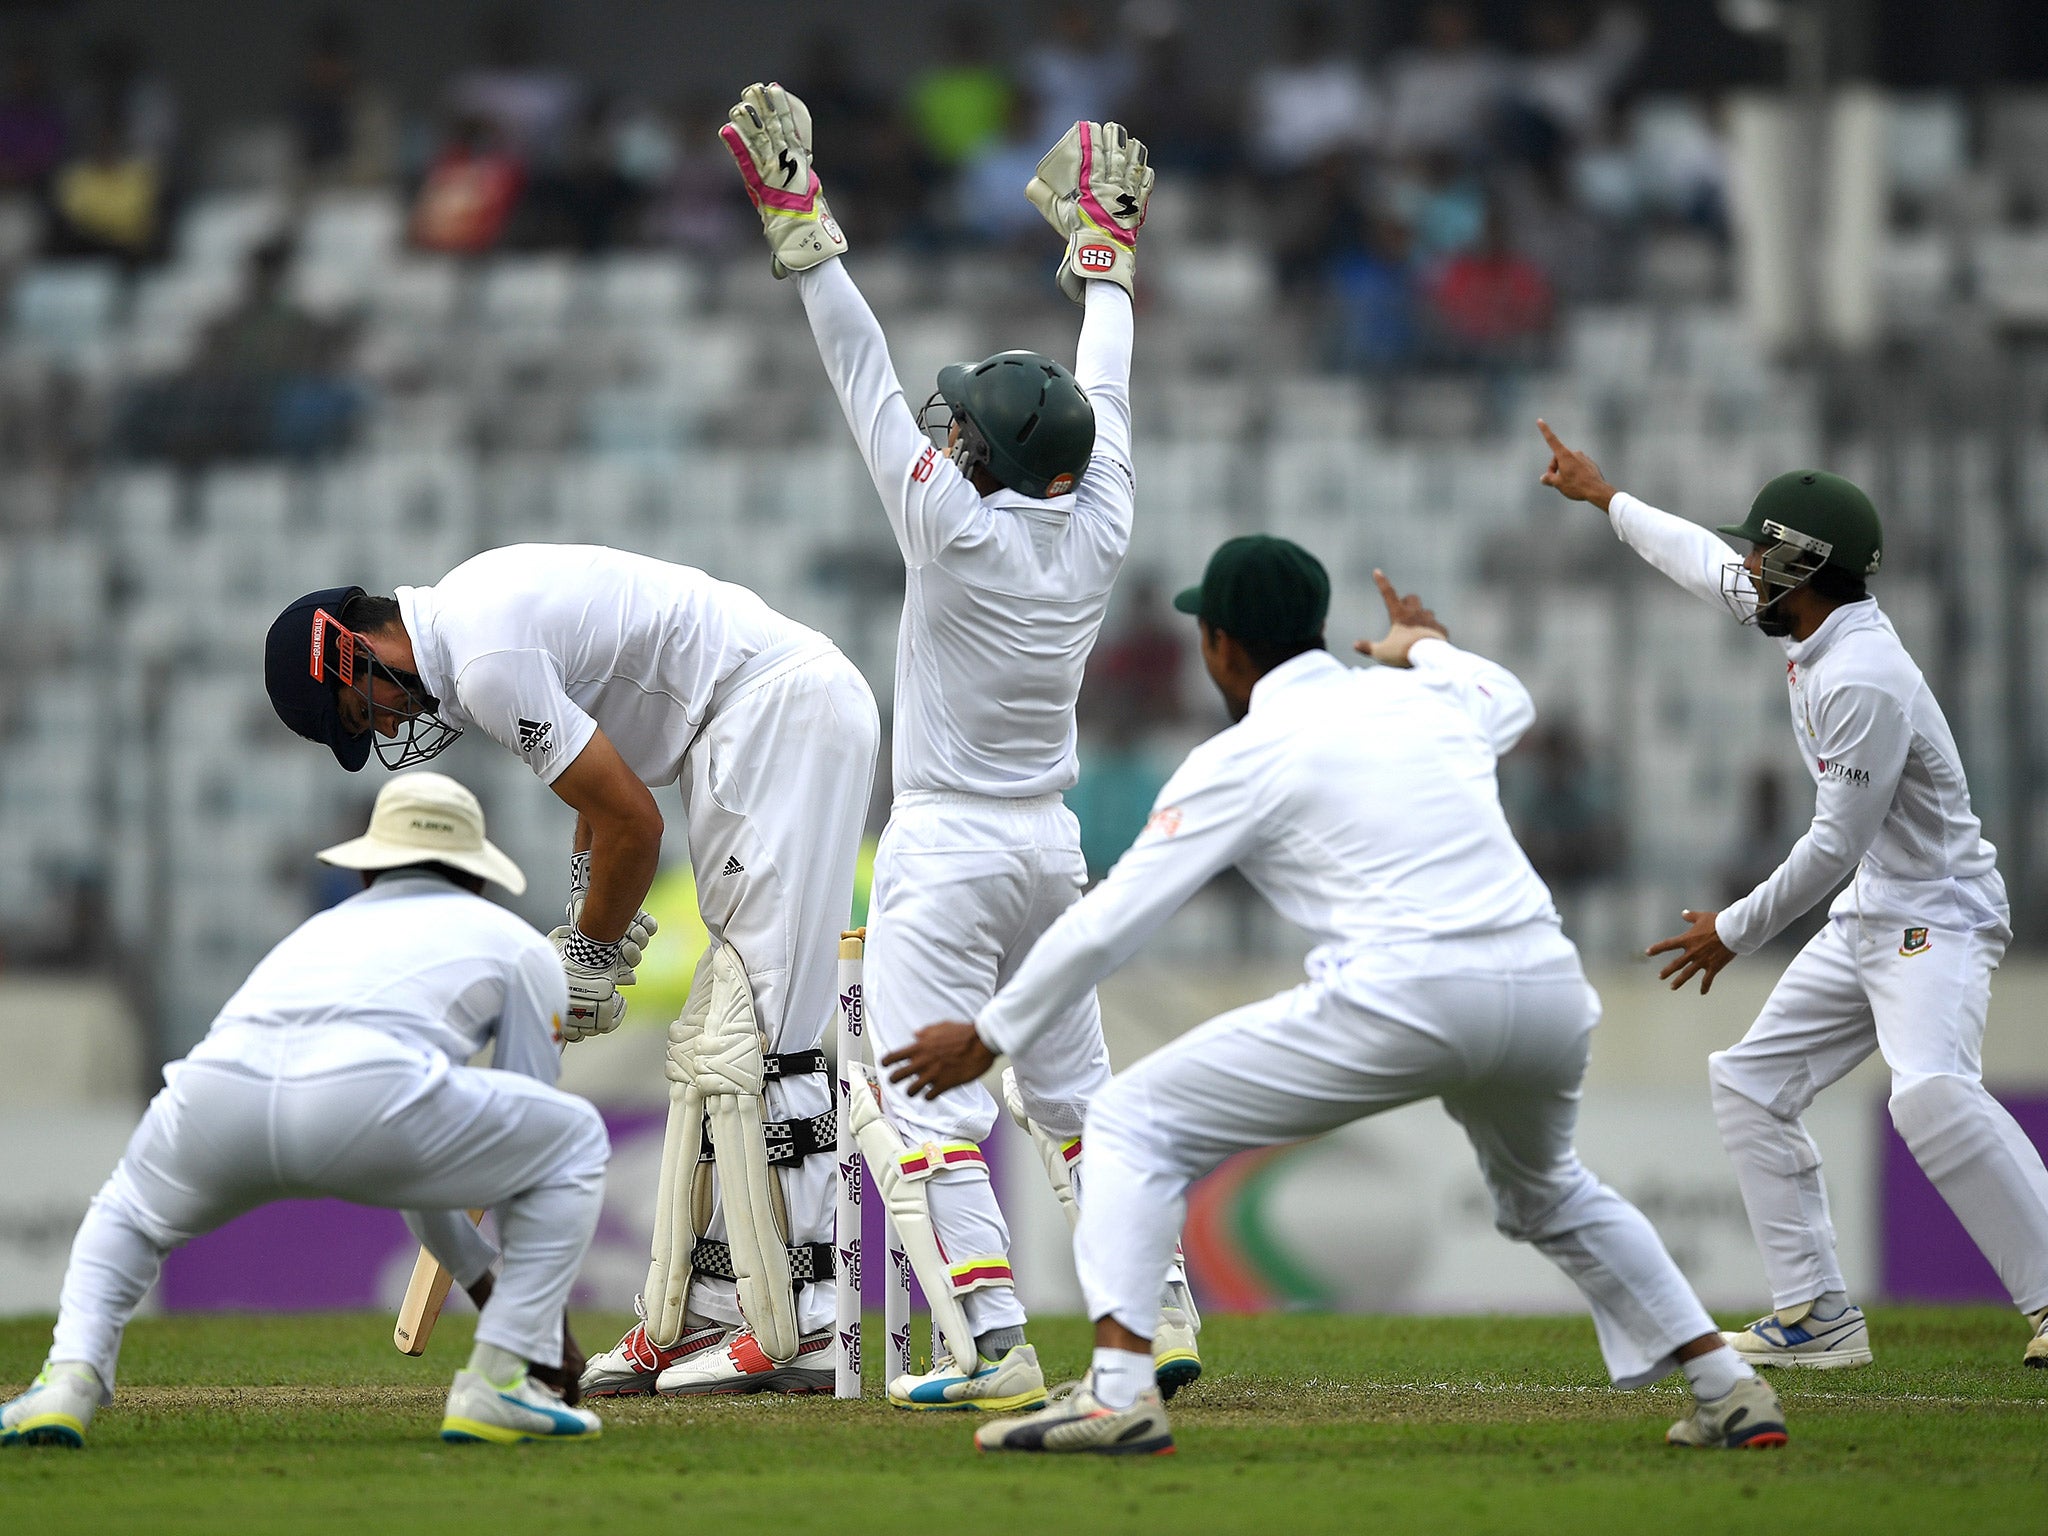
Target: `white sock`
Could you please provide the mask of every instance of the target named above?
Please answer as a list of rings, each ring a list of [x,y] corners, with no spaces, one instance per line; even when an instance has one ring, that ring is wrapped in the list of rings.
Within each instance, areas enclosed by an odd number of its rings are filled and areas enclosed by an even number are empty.
[[[1091,1392],[1104,1406],[1118,1410],[1130,1407],[1140,1393],[1156,1385],[1152,1356],[1149,1351],[1140,1352],[1097,1346],[1093,1352]]]
[[[494,1345],[479,1340],[474,1345],[467,1368],[494,1386],[504,1389],[512,1386],[526,1373],[527,1363],[523,1357]]]
[[[1732,1349],[1723,1345],[1698,1356],[1682,1361],[1681,1365],[1695,1398],[1702,1402],[1714,1401],[1727,1395],[1740,1380],[1754,1377],[1756,1371]]]
[[[1850,1301],[1846,1292],[1830,1291],[1817,1298],[1813,1303],[1809,1319],[1816,1322],[1830,1322],[1838,1319],[1849,1309]]]

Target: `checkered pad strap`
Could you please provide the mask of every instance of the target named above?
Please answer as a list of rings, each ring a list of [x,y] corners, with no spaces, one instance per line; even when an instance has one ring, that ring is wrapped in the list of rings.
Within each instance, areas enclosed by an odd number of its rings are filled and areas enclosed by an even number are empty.
[[[763,1054],[764,1081],[774,1081],[797,1076],[827,1074],[828,1068],[825,1052],[819,1048],[814,1050]]]
[[[798,1164],[815,1153],[836,1151],[838,1118],[836,1108],[810,1119],[764,1122],[762,1128],[768,1166],[775,1167]],[[707,1121],[700,1149],[699,1162],[715,1162],[712,1135]]]
[[[801,1243],[788,1246],[788,1253],[793,1286],[797,1287],[817,1281],[833,1279],[836,1274],[835,1252],[832,1243]],[[724,1242],[700,1237],[692,1248],[691,1265],[696,1273],[726,1280],[736,1279],[729,1246]]]

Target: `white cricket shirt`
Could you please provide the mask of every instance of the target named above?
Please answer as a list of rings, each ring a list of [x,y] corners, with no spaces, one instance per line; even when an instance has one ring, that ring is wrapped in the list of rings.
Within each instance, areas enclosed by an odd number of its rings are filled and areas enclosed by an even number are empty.
[[[493,1066],[554,1084],[559,1074],[559,1023],[567,1004],[565,973],[550,943],[516,915],[433,874],[395,874],[301,924],[266,956],[223,1007],[206,1038],[189,1059],[249,1061],[263,1053],[267,1036],[290,1036],[294,1071],[325,1071],[362,1058],[364,1029],[463,1064],[494,1041]],[[303,1031],[332,1030],[333,1059],[325,1059]]]
[[[715,688],[752,658],[781,645],[824,638],[773,610],[753,592],[692,568],[598,546],[526,544],[488,551],[463,562],[432,587],[399,587],[396,596],[422,679],[451,725],[479,729],[520,755],[544,783],[553,783],[600,728],[630,768],[650,788],[676,781],[685,752],[711,708]]]
[[[1830,909],[1874,924],[1964,929],[2005,926],[2008,906],[1993,847],[1981,835],[1955,742],[1937,700],[1874,599],[1839,607],[1803,642],[1782,637],[1794,738],[1816,789],[1815,820],[1771,877],[1718,915],[1716,929],[1724,944],[1740,955],[1757,949],[1853,874],[1855,878]],[[1708,601],[1726,606],[1722,573],[1743,557],[1711,531],[1617,492],[1608,513],[1618,536],[1679,585]]]
[[[1074,708],[1085,666],[1130,542],[1135,505],[1129,390],[1133,321],[1129,296],[1112,282],[1090,281],[1074,375],[1095,409],[1096,435],[1091,464],[1073,493],[1039,501],[1004,490],[984,498],[920,428],[889,359],[882,330],[839,259],[798,274],[797,280],[827,372],[882,501],[908,569],[896,664],[892,769],[895,791],[943,790],[1017,799],[1067,789],[1077,780]]]
[[[1258,680],[1245,719],[1195,748],[1161,791],[1144,832],[1100,885],[1062,915],[976,1022],[990,1048],[1013,1055],[1083,992],[1122,965],[1160,924],[1219,871],[1234,864],[1275,909],[1319,940],[1308,973],[1368,1006],[1405,1017],[1392,972],[1414,969],[1416,943],[1557,922],[1550,895],[1510,832],[1499,801],[1495,764],[1535,719],[1529,694],[1505,668],[1439,640],[1415,645],[1410,668],[1350,668],[1323,650],[1294,657]],[[1399,946],[1396,964],[1378,962]]]

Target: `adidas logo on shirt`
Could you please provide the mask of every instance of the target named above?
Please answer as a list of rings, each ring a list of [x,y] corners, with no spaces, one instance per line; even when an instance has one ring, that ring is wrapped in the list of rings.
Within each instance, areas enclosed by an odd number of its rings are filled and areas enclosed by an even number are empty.
[[[744,872],[744,866],[734,857],[729,857],[724,866],[722,872],[722,877],[729,877]]]
[[[521,718],[517,722],[521,752],[528,755],[547,752],[551,744],[552,723]]]

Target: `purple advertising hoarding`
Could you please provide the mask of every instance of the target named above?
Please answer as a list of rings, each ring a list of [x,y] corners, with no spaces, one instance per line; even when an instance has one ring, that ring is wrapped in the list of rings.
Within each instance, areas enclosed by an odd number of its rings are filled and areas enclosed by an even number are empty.
[[[1889,1299],[1939,1303],[2010,1302],[2010,1295],[1937,1190],[1926,1178],[1880,1104],[1877,1112],[1883,1117],[1880,1180],[1882,1291]],[[1999,1094],[1999,1098],[2037,1147],[2048,1147],[2048,1096],[2037,1094]]]

